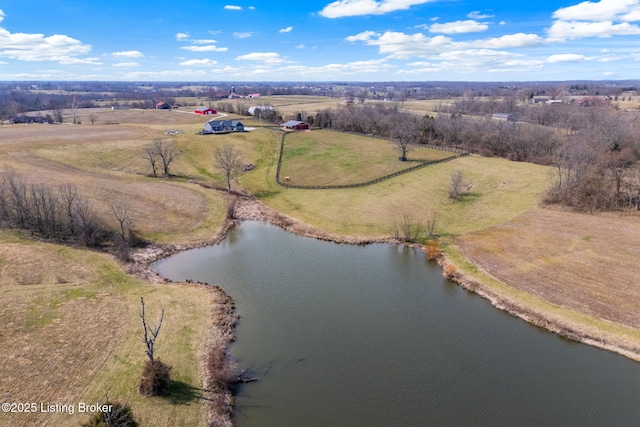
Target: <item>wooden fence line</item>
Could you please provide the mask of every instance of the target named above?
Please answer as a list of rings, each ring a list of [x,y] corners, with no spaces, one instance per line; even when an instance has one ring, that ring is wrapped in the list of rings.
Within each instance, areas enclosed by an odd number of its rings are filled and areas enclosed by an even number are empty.
[[[286,136],[292,132],[287,132],[282,135],[276,175],[276,181],[279,185],[287,188],[300,189],[315,189],[319,190],[328,189],[342,189],[363,187],[373,185],[391,178],[423,168],[430,165],[446,162],[459,157],[468,156],[468,152],[452,148],[444,149],[440,147],[427,145],[419,145],[442,151],[456,152],[460,155],[455,155],[445,158],[437,160],[433,160],[422,162],[415,166],[405,169],[368,181],[360,183],[352,184],[326,185],[320,186],[298,185],[280,181],[280,174]],[[390,141],[389,139],[366,135],[367,136]],[[343,132],[361,136],[361,134],[350,132]]]

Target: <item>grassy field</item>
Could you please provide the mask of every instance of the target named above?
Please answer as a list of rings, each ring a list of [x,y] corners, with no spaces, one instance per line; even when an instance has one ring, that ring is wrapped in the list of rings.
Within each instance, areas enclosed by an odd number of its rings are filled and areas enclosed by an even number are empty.
[[[195,397],[196,391],[181,397],[179,392],[201,387],[200,355],[203,336],[206,332],[209,307],[206,289],[173,285],[149,285],[123,273],[120,266],[107,255],[48,243],[33,242],[22,237],[16,232],[0,232],[0,298],[3,308],[0,312],[3,362],[0,366],[0,394],[5,402],[37,402],[70,404],[103,402],[108,391],[111,401],[126,402],[131,406],[135,417],[142,425],[178,425],[202,425],[204,420],[203,403]],[[145,297],[149,319],[155,322],[162,307],[167,312],[157,343],[157,355],[173,367],[172,378],[176,381],[169,398],[143,398],[137,394],[136,386],[145,358],[139,314],[139,296]],[[88,420],[88,414],[0,413],[0,425],[77,425]]]
[[[352,184],[369,181],[416,165],[418,161],[438,160],[454,155],[449,152],[424,148],[417,148],[409,153],[410,162],[400,162],[398,158],[399,154],[394,144],[384,140],[328,131],[314,131],[310,132],[298,132],[287,135],[281,168],[281,177],[288,176],[291,184],[304,185],[323,185]],[[357,177],[351,171],[358,171]]]
[[[263,194],[262,200],[277,210],[291,215],[327,231],[340,234],[377,237],[390,235],[394,219],[408,213],[417,220],[424,220],[434,213],[437,217],[436,232],[446,236],[463,234],[489,227],[514,218],[535,206],[547,184],[547,168],[529,164],[519,164],[499,159],[470,156],[431,166],[367,187],[344,190],[307,190],[285,189],[270,183],[273,178],[247,180],[245,185],[257,194]],[[454,203],[447,196],[451,174],[458,170],[463,171],[466,180],[471,186],[470,192],[462,201]],[[353,181],[360,177],[359,169],[353,168],[344,179]],[[276,174],[273,168],[261,173]],[[254,171],[257,176],[262,171]]]
[[[640,229],[637,216],[603,215],[592,215],[537,208],[505,223],[460,237],[456,240],[463,254],[475,265],[516,288],[538,296],[552,303],[566,306],[577,311],[634,328],[640,328],[640,314],[637,309],[637,303],[640,299],[640,288],[637,284],[636,265],[640,256],[640,249],[637,244],[640,239]]]
[[[215,135],[197,135],[208,118],[182,111],[93,109],[79,111],[82,125],[16,125],[0,127],[0,171],[11,168],[34,181],[52,184],[73,183],[109,222],[108,202],[129,202],[138,231],[146,238],[155,242],[192,243],[207,241],[219,231],[225,217],[225,194],[204,187],[225,185],[222,173],[214,164],[213,154],[220,145],[231,144],[242,152],[242,163],[255,165],[256,169],[240,175],[233,185],[252,194],[271,207],[325,231],[348,236],[376,237],[391,236],[394,220],[406,214],[421,222],[436,215],[436,229],[446,254],[464,271],[490,284],[495,289],[533,307],[545,307],[550,317],[568,318],[637,342],[640,320],[633,304],[640,296],[633,272],[637,267],[638,218],[614,215],[582,215],[541,208],[538,202],[549,184],[550,168],[472,155],[421,169],[369,187],[343,190],[295,190],[277,186],[275,178],[281,132],[263,128],[253,118],[240,118],[247,127],[259,127],[250,132]],[[4,321],[0,391],[5,401],[42,401],[66,403],[101,400],[108,390],[111,399],[129,402],[142,425],[203,425],[204,411],[195,389],[202,384],[199,360],[209,306],[206,292],[199,288],[148,284],[123,273],[122,267],[106,254],[31,240],[16,232],[0,231],[0,321]],[[288,137],[282,175],[289,175],[293,182],[359,182],[402,165],[391,145],[386,142],[326,131],[294,133]],[[140,296],[144,296],[152,319],[163,306],[167,312],[158,346],[158,355],[174,367],[175,388],[168,399],[145,399],[136,394],[135,384],[144,359],[138,313]],[[150,167],[142,157],[142,148],[158,137],[174,142],[182,154],[171,168],[172,178],[150,178]],[[0,414],[0,425],[73,425],[83,421],[82,417]],[[469,193],[456,203],[447,198],[451,174],[462,170]],[[325,99],[281,99],[281,105],[293,110],[305,104],[321,106]],[[427,150],[410,153],[412,159],[449,154]],[[426,111],[434,105],[406,105],[414,111]]]
[[[111,256],[86,250],[33,241],[15,232],[0,232],[0,320],[5,326],[2,331],[2,357],[0,394],[6,402],[43,402],[67,404],[103,401],[108,391],[110,400],[127,402],[141,425],[201,425],[205,423],[203,401],[197,397],[202,386],[201,355],[211,307],[207,293],[203,288],[172,285],[150,285],[126,274]],[[82,110],[82,125],[17,125],[0,127],[0,170],[13,169],[29,180],[51,185],[74,183],[81,195],[91,200],[99,213],[109,222],[108,202],[126,202],[131,206],[136,227],[145,238],[160,242],[185,243],[211,239],[223,223],[225,208],[224,195],[187,182],[202,177],[190,154],[190,145],[208,146],[196,132],[202,129],[203,118],[194,115],[162,111],[142,111]],[[175,381],[169,398],[151,399],[138,396],[135,386],[145,358],[139,315],[139,297],[144,295],[150,317],[154,322],[161,308],[166,308],[165,321],[157,345],[157,355],[173,367],[172,377]],[[156,138],[172,139],[183,153],[172,169],[175,177],[151,179],[150,170],[141,157],[141,148]],[[76,425],[88,419],[87,415],[35,414],[0,414],[0,425]],[[179,135],[167,136],[165,130],[182,130]],[[94,125],[90,124],[89,115],[95,115]],[[212,160],[206,167],[213,172]]]

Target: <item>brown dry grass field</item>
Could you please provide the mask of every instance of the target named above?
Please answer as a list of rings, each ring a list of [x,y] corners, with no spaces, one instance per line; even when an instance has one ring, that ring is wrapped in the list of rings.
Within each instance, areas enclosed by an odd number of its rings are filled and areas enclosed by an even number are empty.
[[[19,232],[0,232],[0,312],[2,352],[0,395],[2,402],[60,404],[71,404],[104,402],[107,391],[111,401],[125,402],[131,406],[135,417],[143,425],[204,425],[204,407],[192,391],[193,398],[178,398],[181,404],[175,404],[176,395],[165,398],[145,398],[137,394],[136,383],[146,357],[141,339],[141,324],[138,316],[140,296],[144,296],[150,317],[154,323],[162,307],[166,309],[165,321],[157,342],[157,356],[174,367],[172,377],[182,389],[202,388],[200,360],[203,338],[206,332],[209,307],[206,289],[169,284],[155,285],[146,284],[122,272],[121,268],[109,255],[25,239]],[[72,415],[59,413],[0,413],[0,425],[13,426],[77,425],[88,420],[89,415],[76,413]]]
[[[640,329],[640,313],[637,308],[640,297],[640,285],[637,279],[637,268],[640,257],[640,217],[612,214],[584,214],[548,209],[535,208],[511,221],[459,237],[455,240],[465,257],[478,267],[513,287],[540,297],[545,300],[591,316]]]
[[[471,156],[432,166],[366,188],[321,191],[286,189],[274,183],[281,132],[267,129],[227,135],[196,135],[208,118],[181,111],[92,109],[79,111],[82,125],[16,125],[0,127],[0,172],[10,167],[35,182],[76,184],[80,194],[92,200],[108,221],[108,202],[129,202],[138,231],[152,242],[189,244],[207,241],[221,229],[225,213],[225,194],[192,183],[198,181],[209,186],[224,186],[223,174],[213,163],[213,152],[223,144],[232,144],[241,151],[243,163],[253,163],[257,168],[240,176],[232,185],[247,191],[272,208],[322,230],[345,236],[379,237],[391,235],[394,216],[408,214],[419,220],[436,213],[442,248],[460,269],[529,306],[545,310],[558,318],[570,318],[610,337],[640,347],[639,283],[634,278],[639,252],[640,218],[623,214],[585,215],[539,207],[540,198],[549,184],[549,167]],[[5,401],[42,401],[66,403],[101,400],[108,390],[111,398],[128,402],[142,425],[203,425],[204,409],[192,390],[202,385],[199,359],[210,305],[202,288],[149,284],[124,273],[121,266],[107,254],[36,241],[12,230],[0,233],[0,321],[6,326],[1,331],[0,394]],[[136,395],[135,384],[144,357],[138,314],[140,295],[145,296],[151,314],[163,307],[168,311],[158,345],[158,355],[172,366],[182,391],[167,399],[146,399]],[[322,169],[322,161],[353,157],[375,158],[372,150],[357,148],[366,138],[350,139],[325,131],[314,134],[314,146],[297,157],[309,166]],[[158,137],[174,142],[182,154],[171,169],[172,177],[150,178],[150,168],[141,155],[143,146]],[[0,413],[0,425],[78,425],[83,417],[35,416]],[[452,172],[462,170],[471,192],[456,204],[446,197]],[[348,181],[360,177],[359,168],[347,165],[339,171]],[[260,122],[242,116],[246,127],[260,126]],[[410,108],[425,112],[434,106],[426,104]],[[313,100],[304,104],[320,106],[324,100]]]

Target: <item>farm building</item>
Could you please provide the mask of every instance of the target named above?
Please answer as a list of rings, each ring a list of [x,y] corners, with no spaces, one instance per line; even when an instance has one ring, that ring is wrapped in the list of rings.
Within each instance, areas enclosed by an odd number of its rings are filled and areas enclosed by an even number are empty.
[[[206,134],[215,133],[220,133],[239,132],[244,131],[244,125],[240,121],[236,120],[210,120],[205,124],[204,129],[202,133]]]
[[[516,117],[514,114],[502,113],[495,113],[491,116],[493,120],[506,121],[516,121]]]
[[[217,114],[217,111],[215,109],[204,107],[199,107],[194,110],[195,114],[209,115],[213,115]]]
[[[281,127],[288,130],[306,130],[310,128],[309,124],[305,122],[293,120],[289,121],[281,124]]]
[[[168,109],[170,110],[172,108],[171,105],[165,102],[158,102],[155,108],[158,109]]]
[[[269,105],[265,105],[261,106],[252,106],[248,108],[247,112],[251,115],[255,115],[255,111],[257,110],[264,111],[273,111],[273,107]]]

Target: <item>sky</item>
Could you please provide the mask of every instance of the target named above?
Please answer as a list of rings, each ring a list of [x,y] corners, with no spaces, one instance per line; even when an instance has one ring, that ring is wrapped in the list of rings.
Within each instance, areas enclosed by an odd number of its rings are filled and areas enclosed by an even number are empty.
[[[640,0],[603,0],[597,1],[555,0],[520,1],[486,0],[358,0],[279,2],[275,1],[211,0],[43,0],[36,2],[21,0],[0,0],[0,80],[169,81],[199,82],[218,81],[286,81],[290,82],[329,81],[503,81],[625,80],[640,78]]]

